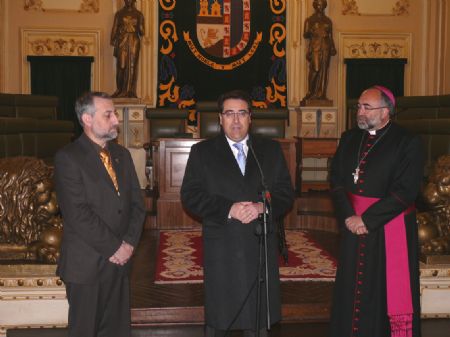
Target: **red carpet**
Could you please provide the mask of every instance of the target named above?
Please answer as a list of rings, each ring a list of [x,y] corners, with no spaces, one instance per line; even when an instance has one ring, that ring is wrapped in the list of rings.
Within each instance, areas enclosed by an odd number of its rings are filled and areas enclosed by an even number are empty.
[[[160,231],[160,237],[157,258],[157,262],[155,280],[155,284],[186,283],[201,283],[203,279],[201,231],[190,231],[169,230],[165,231]],[[302,231],[286,230],[286,236],[288,247],[289,264],[287,266],[280,260],[280,281],[334,281],[336,266],[336,262],[333,258],[308,236],[307,231]]]

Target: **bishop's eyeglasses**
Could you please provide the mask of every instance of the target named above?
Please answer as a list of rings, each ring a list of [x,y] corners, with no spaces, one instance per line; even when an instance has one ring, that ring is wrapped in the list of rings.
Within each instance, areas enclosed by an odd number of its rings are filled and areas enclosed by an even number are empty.
[[[355,106],[354,104],[354,109],[358,111],[359,110],[370,111],[384,108],[388,108],[387,106],[373,107],[368,104],[356,104]]]

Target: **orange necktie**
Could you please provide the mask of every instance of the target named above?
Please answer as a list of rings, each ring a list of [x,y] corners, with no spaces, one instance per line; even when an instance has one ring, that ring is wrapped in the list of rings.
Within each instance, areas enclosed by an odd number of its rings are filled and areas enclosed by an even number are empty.
[[[112,165],[109,153],[106,149],[102,149],[100,152],[100,157],[108,173],[111,178],[116,190],[117,192],[118,190],[118,186],[116,174]]]

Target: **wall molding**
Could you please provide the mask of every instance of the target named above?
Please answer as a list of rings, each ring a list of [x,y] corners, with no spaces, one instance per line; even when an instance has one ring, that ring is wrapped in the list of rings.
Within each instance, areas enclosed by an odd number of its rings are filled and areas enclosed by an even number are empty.
[[[21,58],[22,62],[20,71],[21,75],[21,93],[31,93],[30,82],[30,66],[27,60],[27,56],[91,56],[95,58],[92,64],[91,75],[91,88],[94,90],[99,90],[100,86],[102,59],[101,50],[101,31],[92,29],[75,29],[53,28],[21,28]]]
[[[338,103],[338,109],[341,113],[338,114],[338,135],[345,130],[346,110],[346,104],[345,100],[346,94],[346,66],[344,62],[345,58],[356,58],[360,59],[369,58],[404,58],[408,60],[405,66],[405,75],[404,84],[405,96],[410,95],[411,85],[412,53],[411,47],[412,33],[386,33],[360,32],[356,33],[350,32],[339,32],[338,37],[339,51],[338,55],[339,59],[338,66],[338,93],[337,97]]]
[[[6,68],[7,70],[6,61],[6,42],[8,30],[7,31],[8,23],[8,19],[6,14],[7,12],[6,5],[6,0],[0,0],[0,92],[6,92],[6,73],[7,75]]]

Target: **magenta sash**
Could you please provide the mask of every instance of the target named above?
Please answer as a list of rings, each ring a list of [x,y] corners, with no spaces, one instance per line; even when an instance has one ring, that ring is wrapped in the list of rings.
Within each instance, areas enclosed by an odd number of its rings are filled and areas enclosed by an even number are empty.
[[[384,225],[386,260],[387,307],[391,328],[391,337],[412,337],[412,323],[413,311],[410,278],[406,232],[404,217],[412,208],[409,208]],[[362,215],[366,209],[379,200],[378,198],[373,198],[360,196],[349,193],[350,199],[357,215]]]

